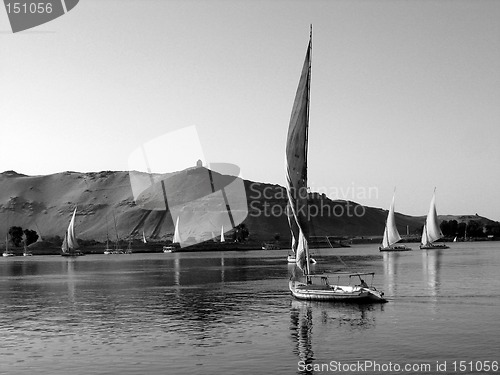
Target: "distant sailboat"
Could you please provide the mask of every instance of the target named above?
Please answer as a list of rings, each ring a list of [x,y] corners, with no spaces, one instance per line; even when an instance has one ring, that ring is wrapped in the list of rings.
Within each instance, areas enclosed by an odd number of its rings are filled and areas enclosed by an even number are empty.
[[[7,232],[5,240],[5,250],[2,255],[4,257],[11,257],[16,255],[9,249],[9,236]]]
[[[114,226],[115,228],[116,240],[114,249],[112,253],[115,254],[124,254],[124,252],[122,248],[120,248],[120,242],[118,234],[116,218],[115,214],[113,211]]]
[[[104,252],[104,254],[108,255],[113,253],[113,249],[111,247],[110,249],[109,242],[109,237],[107,233],[106,246]]]
[[[180,247],[181,238],[179,228],[179,217],[177,217],[174,230],[174,235],[172,241],[172,245],[164,246],[163,247],[163,252],[166,253],[171,253],[177,251]]]
[[[75,206],[70,222],[66,231],[61,249],[62,251],[62,256],[81,256],[85,254],[79,250],[79,245],[78,245],[75,233],[75,218],[77,209]]]
[[[380,302],[386,302],[382,292],[377,291],[374,287],[367,285],[362,278],[365,274],[373,276],[373,273],[331,274],[313,274],[310,269],[309,238],[309,227],[307,181],[307,161],[311,68],[312,44],[312,30],[294,102],[287,135],[286,154],[286,171],[288,206],[291,212],[288,218],[292,239],[292,249],[295,255],[296,264],[303,272],[304,281],[291,277],[289,284],[289,288],[292,295],[298,299],[321,301],[348,301],[359,302],[363,301]],[[350,282],[352,278],[359,279],[359,285],[346,285],[330,284],[329,278],[336,276],[338,284],[342,275]]]
[[[435,242],[443,237],[443,235],[439,226],[436,208],[435,203],[435,188],[434,193],[431,201],[429,211],[427,215],[426,221],[424,225],[423,230],[421,241],[420,249],[444,249],[449,248],[446,244],[433,244]]]
[[[106,220],[106,225],[107,233],[106,242],[106,246],[104,250],[104,254],[107,255],[109,255],[113,253],[113,249],[109,247],[109,235],[107,221],[107,217]]]
[[[31,251],[28,250],[27,241],[26,235],[23,235],[23,256],[31,256],[33,255]]]
[[[221,232],[220,241],[221,243],[225,242],[224,231],[224,229],[222,225]]]
[[[125,250],[125,254],[131,254],[133,253],[132,246],[132,238],[129,238],[128,243],[127,249]]]
[[[143,229],[142,238],[143,243],[145,243],[146,245],[147,242],[144,231]]]
[[[412,249],[404,245],[394,245],[402,239],[397,229],[395,221],[394,204],[395,196],[394,198],[395,193],[394,192],[388,215],[385,227],[382,245],[379,249],[381,251],[408,251]]]

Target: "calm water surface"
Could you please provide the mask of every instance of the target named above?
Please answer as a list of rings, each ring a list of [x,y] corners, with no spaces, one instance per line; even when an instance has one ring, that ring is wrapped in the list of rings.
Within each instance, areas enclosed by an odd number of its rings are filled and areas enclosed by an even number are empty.
[[[380,254],[375,246],[356,246],[344,249],[316,250],[319,271],[376,271],[374,285],[384,290],[390,302],[383,305],[356,305],[301,302],[293,299],[288,292],[288,278],[294,268],[286,264],[286,251],[266,251],[113,255],[92,255],[70,260],[59,256],[0,258],[0,374],[246,374],[290,374],[361,373],[360,368],[347,372],[359,363],[367,364],[362,373],[445,373],[454,374],[477,373],[485,364],[500,360],[500,242],[451,244],[452,249],[427,251],[417,250],[405,253]],[[404,365],[412,365],[411,371],[405,371]],[[460,372],[459,361],[467,367]],[[483,373],[500,373],[492,370]]]

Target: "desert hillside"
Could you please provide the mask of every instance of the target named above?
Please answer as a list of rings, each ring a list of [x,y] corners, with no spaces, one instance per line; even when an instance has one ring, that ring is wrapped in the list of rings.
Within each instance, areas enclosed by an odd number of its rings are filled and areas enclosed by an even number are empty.
[[[220,235],[222,228],[226,233],[230,231],[232,224],[245,223],[253,240],[268,241],[279,235],[281,240],[288,241],[289,233],[286,212],[286,190],[281,186],[254,182],[216,173],[200,166],[172,174],[151,176],[135,172],[109,171],[90,173],[66,172],[41,176],[28,176],[11,171],[0,173],[0,238],[4,239],[6,233],[12,225],[37,231],[43,239],[57,236],[63,237],[73,210],[77,206],[76,225],[78,239],[105,241],[108,235],[110,239],[141,238],[143,231],[147,238],[161,241],[171,239],[174,229],[174,222],[178,216],[183,237],[198,240]],[[333,201],[318,194],[310,194],[311,206],[318,211],[311,211],[312,236],[382,236],[387,210],[362,206],[350,201]],[[400,233],[418,234],[426,218],[409,216],[397,213],[396,219]],[[463,216],[464,220],[478,218],[478,216]],[[448,221],[459,216],[442,216]]]

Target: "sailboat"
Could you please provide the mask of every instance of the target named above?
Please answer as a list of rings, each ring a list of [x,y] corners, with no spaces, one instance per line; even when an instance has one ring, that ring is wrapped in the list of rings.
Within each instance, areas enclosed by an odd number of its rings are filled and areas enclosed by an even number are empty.
[[[107,233],[106,246],[104,252],[104,254],[108,255],[113,253],[113,249],[109,247],[109,236]]]
[[[175,226],[174,231],[174,235],[172,241],[172,245],[163,246],[163,252],[166,253],[171,253],[176,251],[180,248],[180,244],[181,240],[179,229],[179,217],[177,217]]]
[[[382,244],[379,248],[380,251],[408,251],[412,249],[404,245],[395,245],[401,238],[396,226],[395,220],[394,207],[395,193],[394,193],[388,214],[386,222]]]
[[[2,255],[4,257],[11,257],[16,255],[9,249],[9,242],[8,233],[6,234],[5,245],[5,250]]]
[[[431,201],[429,211],[427,215],[426,221],[424,225],[423,230],[421,241],[420,249],[446,249],[450,247],[444,244],[435,244],[434,242],[438,240],[443,237],[443,235],[439,226],[438,221],[437,213],[435,203],[435,188],[434,193]]]
[[[106,227],[107,233],[106,242],[106,246],[104,250],[104,254],[107,255],[109,255],[113,253],[113,249],[109,247],[109,235],[107,221],[107,217],[106,220]]]
[[[221,243],[225,242],[224,231],[223,225],[221,228],[221,232],[220,241]]]
[[[120,248],[120,240],[118,235],[116,217],[114,211],[113,213],[114,225],[115,229],[116,239],[115,245],[112,254],[124,254],[124,252],[122,248]]]
[[[85,254],[79,250],[79,245],[78,245],[75,233],[75,219],[77,208],[75,207],[69,224],[65,234],[61,249],[62,251],[61,256],[71,256],[69,257],[77,256],[81,256]]]
[[[23,248],[24,246],[23,252],[23,256],[31,256],[34,254],[28,249],[27,244],[27,240],[26,235],[23,235]]]
[[[129,238],[128,243],[127,249],[125,250],[125,254],[131,254],[133,253],[132,246],[132,238]]]
[[[292,249],[296,257],[296,264],[303,272],[303,281],[291,276],[289,283],[289,288],[293,296],[298,299],[321,301],[367,302],[386,302],[381,292],[370,286],[362,279],[366,276],[371,275],[373,280],[374,273],[354,273],[312,274],[310,268],[308,215],[307,170],[307,159],[309,116],[311,69],[312,41],[312,27],[306,55],[299,82],[291,115],[288,131],[286,149],[286,170],[288,207],[290,212],[288,219],[292,237]],[[329,277],[337,276],[337,283],[330,283]],[[353,280],[359,279],[359,285],[350,285]],[[345,285],[339,284],[341,279],[349,282]]]

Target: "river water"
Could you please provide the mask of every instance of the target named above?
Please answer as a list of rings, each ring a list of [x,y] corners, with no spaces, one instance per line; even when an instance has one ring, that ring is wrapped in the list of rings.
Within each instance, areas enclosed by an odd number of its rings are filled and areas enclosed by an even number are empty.
[[[261,251],[112,255],[93,255],[72,259],[54,256],[0,258],[0,374],[259,374],[388,373],[437,374],[500,373],[500,243],[496,242],[452,243],[450,249],[421,251],[413,244],[413,252],[380,254],[376,246],[358,245],[350,248],[315,250],[316,271],[376,271],[374,286],[384,290],[388,304],[359,305],[301,302],[292,298],[288,290],[288,277],[295,270],[286,263],[286,250]]]

